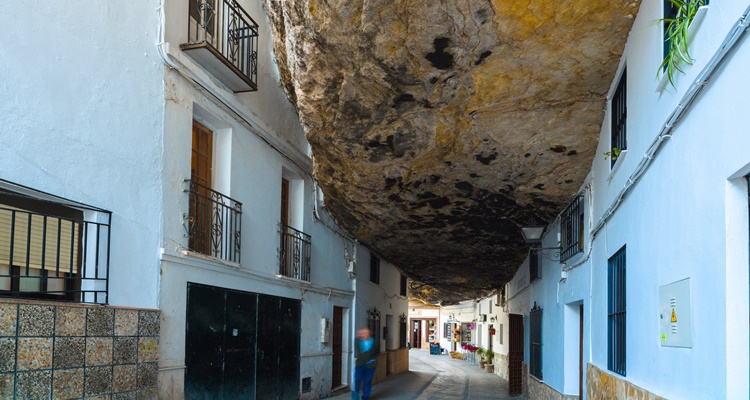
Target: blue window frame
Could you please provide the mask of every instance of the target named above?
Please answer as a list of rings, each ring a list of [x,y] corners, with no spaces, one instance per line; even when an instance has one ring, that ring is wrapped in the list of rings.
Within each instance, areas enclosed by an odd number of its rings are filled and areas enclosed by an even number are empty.
[[[625,376],[626,374],[626,260],[625,245],[608,260],[608,369],[613,372]]]
[[[627,99],[626,94],[627,90],[627,69],[624,68],[611,101],[611,158],[611,166],[614,166],[620,152],[627,149],[627,133],[626,129],[627,123]]]
[[[529,373],[542,381],[543,378],[542,371],[542,314],[543,310],[534,302],[534,307],[530,311],[530,352]]]

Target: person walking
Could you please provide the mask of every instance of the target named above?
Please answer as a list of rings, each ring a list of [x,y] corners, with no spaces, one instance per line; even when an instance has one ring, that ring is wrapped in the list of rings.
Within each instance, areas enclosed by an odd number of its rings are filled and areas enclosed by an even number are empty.
[[[362,400],[368,400],[370,395],[372,381],[375,371],[376,364],[375,355],[376,348],[374,345],[374,341],[368,328],[362,328],[357,331],[356,339],[355,352],[356,363],[355,364],[355,374],[354,387],[352,393],[352,400],[360,400],[359,394],[360,384],[362,387]]]

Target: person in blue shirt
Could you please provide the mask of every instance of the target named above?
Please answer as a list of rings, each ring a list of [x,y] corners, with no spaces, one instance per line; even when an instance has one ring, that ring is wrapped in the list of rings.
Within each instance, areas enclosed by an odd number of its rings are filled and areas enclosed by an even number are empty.
[[[360,400],[359,394],[360,386],[362,386],[362,400],[368,400],[370,395],[372,380],[375,372],[376,362],[375,358],[376,356],[374,342],[369,328],[362,328],[357,331],[357,339],[355,347],[355,359],[356,357],[354,387],[352,393],[352,400]]]

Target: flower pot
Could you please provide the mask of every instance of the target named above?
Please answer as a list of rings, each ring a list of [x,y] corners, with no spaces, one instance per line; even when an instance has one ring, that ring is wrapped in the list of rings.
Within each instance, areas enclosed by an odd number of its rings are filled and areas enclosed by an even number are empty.
[[[481,359],[478,363],[480,368],[485,368],[485,362],[482,360]]]
[[[485,364],[484,367],[486,372],[494,373],[494,365],[492,364]]]

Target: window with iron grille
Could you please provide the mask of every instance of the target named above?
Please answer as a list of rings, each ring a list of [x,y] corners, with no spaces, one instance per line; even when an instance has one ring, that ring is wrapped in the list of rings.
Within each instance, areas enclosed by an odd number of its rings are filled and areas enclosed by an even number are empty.
[[[608,369],[614,372],[624,376],[626,375],[626,267],[625,246],[624,246],[608,260]]]
[[[370,282],[377,284],[379,284],[380,276],[380,260],[375,254],[371,253],[370,256]]]
[[[529,251],[529,265],[530,283],[538,279],[541,279],[541,271],[539,265],[540,264],[539,259],[539,251],[533,249]]]
[[[401,276],[400,287],[400,295],[403,296],[407,296],[407,278],[406,276],[402,274]]]
[[[380,341],[381,337],[380,330],[380,315],[378,312],[376,316],[375,314],[372,318],[368,319],[368,327],[374,340],[373,346],[375,347],[375,352],[378,353],[380,352]]]
[[[561,251],[560,260],[562,263],[576,254],[583,251],[584,242],[583,238],[584,234],[583,228],[584,222],[583,196],[577,196],[565,210],[561,213]]]
[[[535,303],[530,312],[530,357],[529,370],[530,374],[541,380],[543,379],[542,370],[542,310]]]
[[[624,68],[622,73],[611,102],[611,142],[610,146],[611,154],[611,166],[614,166],[620,152],[627,149],[626,125],[627,119],[627,103],[626,99],[627,79],[627,70]]]
[[[108,304],[109,249],[111,212],[70,201],[9,182],[0,179],[0,184],[8,189],[0,188],[0,296],[102,304]]]

